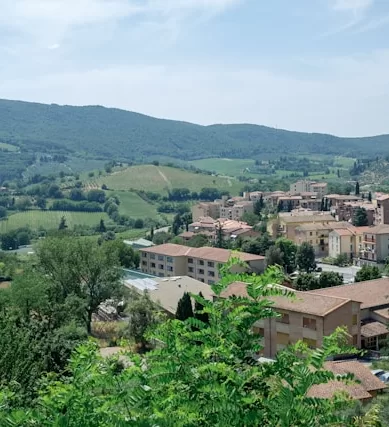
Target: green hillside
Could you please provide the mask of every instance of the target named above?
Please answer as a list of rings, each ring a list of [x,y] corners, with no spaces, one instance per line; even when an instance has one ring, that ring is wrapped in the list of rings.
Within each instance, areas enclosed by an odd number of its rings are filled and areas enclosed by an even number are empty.
[[[152,191],[167,194],[169,189],[176,188],[187,188],[192,191],[199,191],[205,187],[217,188],[220,190],[226,190],[233,194],[237,193],[242,188],[242,183],[232,178],[217,177],[203,174],[199,174],[176,168],[163,166],[143,165],[129,167],[120,171],[115,172],[107,176],[93,178],[85,185],[90,188],[99,188],[104,184],[111,190],[135,190]],[[123,193],[118,193],[119,197]]]
[[[191,160],[214,157],[243,158],[260,157],[267,153],[312,153],[352,155],[352,156],[385,153],[389,150],[389,135],[364,138],[339,138],[330,135],[295,132],[248,124],[202,126],[194,124],[169,120],[158,119],[132,112],[95,106],[80,107],[51,105],[4,100],[0,100],[0,141],[4,144],[9,144],[19,147],[20,151],[0,151],[1,179],[11,172],[20,173],[26,165],[34,163],[34,156],[39,153],[66,155],[71,166],[72,159],[88,158],[99,160],[149,161],[167,156],[183,160]]]

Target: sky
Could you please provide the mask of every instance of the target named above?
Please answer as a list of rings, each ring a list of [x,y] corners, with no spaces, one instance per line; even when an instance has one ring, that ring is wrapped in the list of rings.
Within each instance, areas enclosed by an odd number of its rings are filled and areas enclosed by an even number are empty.
[[[0,0],[0,98],[73,105],[100,105],[125,109],[163,118],[188,121],[205,125],[215,123],[252,123],[299,131],[331,133],[342,136],[362,136],[389,133],[389,0]]]

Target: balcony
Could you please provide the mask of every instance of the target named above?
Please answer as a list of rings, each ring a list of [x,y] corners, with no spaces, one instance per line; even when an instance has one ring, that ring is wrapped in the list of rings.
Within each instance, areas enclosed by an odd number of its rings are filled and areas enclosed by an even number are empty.
[[[363,241],[369,243],[375,243],[375,239],[373,238],[364,237]]]

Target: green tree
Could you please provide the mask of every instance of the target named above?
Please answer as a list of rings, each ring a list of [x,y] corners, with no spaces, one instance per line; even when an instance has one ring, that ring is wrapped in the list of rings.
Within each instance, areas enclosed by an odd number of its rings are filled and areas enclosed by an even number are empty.
[[[43,210],[46,209],[47,203],[46,199],[43,197],[38,197],[36,201],[36,206]]]
[[[125,268],[131,269],[135,269],[139,267],[140,260],[140,256],[138,251],[136,251],[130,246],[124,243],[123,241],[117,239],[115,240],[111,240],[103,242],[103,247],[109,252],[116,254],[118,260],[121,266]]]
[[[26,231],[19,231],[16,235],[16,239],[18,243],[19,246],[25,246],[30,244],[30,236],[28,232]]]
[[[58,227],[58,230],[64,230],[68,228],[66,221],[66,220],[65,216],[62,216]]]
[[[76,187],[71,190],[69,194],[69,198],[74,201],[78,201],[85,200],[85,195],[81,189]]]
[[[251,226],[255,226],[260,220],[260,216],[256,215],[255,213],[249,212],[245,212],[242,217],[241,220]]]
[[[209,316],[207,312],[204,312],[204,307],[203,303],[204,297],[202,293],[200,292],[198,296],[195,300],[194,317],[199,320],[205,324],[209,324]]]
[[[259,217],[261,216],[261,213],[264,206],[264,203],[262,195],[261,195],[260,199],[254,202],[253,210],[254,208],[254,214]]]
[[[297,245],[293,241],[283,238],[279,238],[281,239],[276,240],[275,245],[282,253],[283,257],[283,264],[285,271],[289,274],[294,271],[296,267],[296,263]]]
[[[91,330],[91,322],[93,314],[101,303],[117,294],[120,288],[121,270],[116,267],[120,265],[117,252],[105,250],[104,245],[99,245],[86,239],[74,239],[66,237],[63,238],[47,238],[40,243],[37,249],[38,266],[42,272],[52,279],[53,292],[58,293],[58,297],[64,299],[73,294],[84,302],[84,320],[89,333]]]
[[[7,217],[7,209],[5,207],[1,206],[0,207],[0,219],[3,219]]]
[[[355,189],[355,193],[356,195],[360,195],[360,186],[358,180],[356,183]]]
[[[173,222],[171,230],[173,235],[177,235],[181,232],[180,231],[182,224],[182,220],[180,215],[178,214],[176,214],[173,220]]]
[[[98,231],[102,233],[106,232],[106,228],[105,223],[103,219],[101,219],[99,224]]]
[[[176,316],[175,314],[176,319],[183,321],[194,316],[191,298],[188,292],[185,292],[178,302],[176,312]]]
[[[188,246],[193,247],[199,248],[200,247],[207,246],[209,243],[209,238],[206,236],[202,234],[196,234],[196,235],[189,239],[187,243]]]
[[[299,270],[305,271],[305,272],[309,273],[315,270],[316,266],[315,257],[315,253],[312,245],[304,241],[297,249],[296,260],[296,264]]]
[[[137,218],[134,223],[134,228],[139,229],[145,228],[144,227],[144,223],[143,219],[139,218]]]
[[[371,202],[372,200],[372,195],[371,191],[369,191],[368,196],[368,201]]]
[[[354,417],[341,414],[340,410],[350,406],[350,399],[341,395],[331,399],[316,399],[309,396],[312,386],[333,381],[351,381],[353,376],[339,376],[324,369],[324,363],[331,356],[346,351],[345,342],[349,338],[345,329],[338,330],[334,336],[324,338],[322,348],[312,351],[303,342],[278,353],[273,363],[265,364],[253,363],[252,355],[263,349],[259,337],[251,332],[254,324],[260,320],[276,316],[270,297],[292,297],[292,292],[273,286],[283,278],[278,269],[270,268],[263,276],[248,277],[247,298],[222,298],[222,292],[228,284],[243,279],[242,275],[232,275],[225,269],[222,283],[213,287],[216,297],[214,301],[200,300],[209,315],[209,326],[194,317],[184,322],[172,319],[162,323],[145,337],[164,344],[141,357],[133,354],[121,356],[130,360],[132,366],[126,369],[120,367],[118,359],[105,360],[98,355],[97,345],[92,342],[80,346],[71,358],[67,378],[56,378],[41,390],[37,411],[33,409],[10,411],[7,406],[7,394],[3,393],[0,405],[0,418],[8,420],[10,425],[28,427],[35,425],[42,427],[65,425],[69,427],[119,426],[132,425],[148,427],[154,425],[169,427],[210,426],[261,426],[265,427],[298,426],[349,427],[363,424],[364,418],[355,423]]]
[[[377,266],[364,264],[362,267],[356,274],[355,277],[355,282],[360,282],[370,280],[377,279],[382,277],[381,271]]]
[[[276,265],[283,266],[284,264],[283,254],[281,250],[273,244],[266,252],[266,257],[267,265],[271,266],[272,265]]]
[[[157,325],[162,319],[162,315],[150,298],[149,294],[145,291],[141,296],[132,300],[126,310],[128,314],[129,319],[125,334],[134,339],[136,343],[141,345],[141,349],[144,350],[148,344],[148,340],[146,336],[146,332]]]
[[[356,226],[367,226],[368,224],[368,218],[366,209],[362,207],[358,207],[355,212],[353,216],[353,225]]]
[[[319,285],[318,280],[314,274],[310,273],[302,273],[296,278],[295,282],[295,286],[296,290],[301,291],[307,291],[317,289],[319,288]]]
[[[343,277],[340,273],[329,271],[327,272],[322,272],[319,277],[319,288],[326,288],[335,286],[339,286],[343,284]]]

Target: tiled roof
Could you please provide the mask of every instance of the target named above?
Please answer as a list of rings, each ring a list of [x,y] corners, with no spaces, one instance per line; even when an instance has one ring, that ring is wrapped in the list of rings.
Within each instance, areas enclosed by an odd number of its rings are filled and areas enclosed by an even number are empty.
[[[324,369],[332,372],[337,375],[343,375],[351,372],[360,383],[344,384],[343,382],[335,381],[331,381],[327,383],[313,386],[307,394],[312,397],[325,398],[329,398],[333,396],[335,392],[342,391],[346,391],[353,399],[366,399],[372,397],[369,392],[386,389],[386,385],[371,373],[367,367],[358,361],[352,360],[348,361],[342,361],[326,362],[324,365]]]
[[[389,225],[384,224],[380,224],[380,225],[369,227],[364,232],[368,234],[389,234]]]
[[[258,255],[251,254],[243,252],[234,252],[230,250],[210,247],[192,248],[186,246],[169,243],[139,250],[141,251],[169,256],[185,256],[220,262],[227,262],[232,257],[236,257],[247,262],[252,261],[265,260],[265,257]]]
[[[381,278],[383,279],[378,279],[344,285],[310,291],[312,293],[323,295],[345,298],[349,298],[355,301],[361,302],[361,309],[381,306],[389,303],[388,299],[389,293],[389,278]]]
[[[268,298],[274,302],[274,308],[291,311],[304,313],[319,316],[324,316],[331,312],[337,308],[342,306],[350,301],[350,299],[324,296],[319,296],[309,292],[294,291],[295,295],[295,298],[280,297],[274,297]],[[222,297],[227,298],[231,296],[236,296],[247,297],[248,295],[246,289],[246,283],[238,282],[234,282],[227,287],[221,294]]]
[[[331,232],[338,234],[340,236],[351,236],[355,234],[349,229],[345,228],[340,228],[342,229],[335,229]]]
[[[297,214],[299,215],[287,216],[280,216],[280,219],[285,222],[289,223],[293,223],[324,222],[336,222],[335,218],[332,215],[328,214],[305,214],[307,215]]]
[[[375,321],[374,321],[361,326],[361,335],[365,337],[374,337],[387,334],[389,333],[389,330],[387,326],[379,322]]]
[[[347,222],[336,222],[334,221],[327,224],[325,224],[321,222],[307,223],[303,223],[296,228],[297,231],[307,231],[314,230],[312,231],[321,230],[340,229],[344,228],[343,229],[349,225]]]

